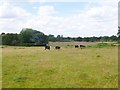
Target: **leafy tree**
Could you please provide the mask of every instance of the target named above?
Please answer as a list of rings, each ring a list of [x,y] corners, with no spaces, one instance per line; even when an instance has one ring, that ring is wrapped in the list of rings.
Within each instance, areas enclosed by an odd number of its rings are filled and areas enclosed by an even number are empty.
[[[56,37],[55,39],[54,35],[50,35],[52,34],[48,35],[48,40],[54,42],[56,41]]]
[[[18,45],[19,43],[19,35],[17,34],[10,33],[2,35],[2,44],[5,45]]]
[[[32,43],[31,38],[32,40],[32,36],[33,30],[31,29],[25,28],[27,29],[22,29],[21,33],[20,31],[20,35],[19,39],[20,37],[20,41],[23,45],[23,43]]]
[[[57,41],[65,41],[63,39],[63,35],[57,35]]]
[[[88,42],[90,41],[90,38],[89,37],[85,37],[84,36],[83,41]]]
[[[60,35],[57,35],[57,41],[60,41],[61,39]]]
[[[5,35],[5,33],[1,33],[1,35]]]
[[[79,41],[82,41],[82,37],[79,37],[75,40]]]
[[[93,36],[94,37],[90,37],[90,41],[93,42],[99,41],[98,40],[98,38]]]
[[[116,37],[118,36],[112,35],[110,38],[111,41],[117,41],[118,38]]]
[[[22,29],[22,31],[20,33],[20,38],[19,36],[21,44],[22,45],[41,45],[47,43],[48,43],[48,39],[46,35],[43,35],[45,34],[39,31],[35,30],[34,30],[30,28],[26,28]]]
[[[108,36],[103,36],[101,39],[101,41],[106,41],[104,42],[110,41],[110,37]]]

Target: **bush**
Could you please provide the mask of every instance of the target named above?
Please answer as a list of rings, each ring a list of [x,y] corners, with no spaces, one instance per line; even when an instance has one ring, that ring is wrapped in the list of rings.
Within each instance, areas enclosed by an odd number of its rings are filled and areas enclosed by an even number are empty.
[[[98,48],[101,48],[111,46],[110,44],[106,43],[99,43],[95,46]]]

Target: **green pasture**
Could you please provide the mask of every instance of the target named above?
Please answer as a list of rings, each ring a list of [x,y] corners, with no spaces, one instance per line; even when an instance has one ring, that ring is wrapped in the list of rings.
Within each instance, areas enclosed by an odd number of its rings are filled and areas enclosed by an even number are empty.
[[[50,50],[44,50],[44,47],[30,47],[10,46],[5,46],[1,47],[2,49],[2,87],[5,88],[117,88],[118,86],[118,50],[117,46],[105,45],[103,45],[99,47],[98,42],[97,44],[91,43],[92,46],[82,49],[78,48],[74,48],[74,44],[77,44],[75,43],[73,44],[65,42],[63,43],[57,43],[59,42],[54,43],[50,42],[51,47],[53,48]],[[55,51],[54,46],[58,44],[61,44],[62,48],[60,50],[56,50]]]

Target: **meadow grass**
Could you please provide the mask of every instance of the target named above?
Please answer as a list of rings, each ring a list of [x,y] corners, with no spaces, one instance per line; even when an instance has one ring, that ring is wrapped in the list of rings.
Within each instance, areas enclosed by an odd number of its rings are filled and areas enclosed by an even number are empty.
[[[117,47],[101,48],[86,48],[84,49],[68,47],[69,48],[64,47],[60,50],[55,50],[53,47],[50,51],[48,50],[44,50],[44,48],[42,47],[4,47],[6,48],[2,48],[2,52],[3,56],[2,61],[2,66],[3,70],[2,75],[2,87],[5,88],[117,88],[118,86],[118,51]]]

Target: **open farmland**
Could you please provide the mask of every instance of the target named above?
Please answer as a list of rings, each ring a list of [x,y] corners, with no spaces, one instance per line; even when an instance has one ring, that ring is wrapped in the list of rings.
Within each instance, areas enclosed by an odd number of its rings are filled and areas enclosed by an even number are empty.
[[[56,50],[53,48],[50,50],[44,50],[44,47],[15,47],[11,46],[3,47],[2,50],[2,71],[3,69],[2,76],[2,87],[5,88],[117,88],[118,86],[118,50],[117,46],[112,46],[99,48],[95,47],[88,47],[84,49],[76,48],[69,43],[71,45],[66,47],[69,44],[65,42],[61,44],[62,48],[61,50]],[[50,44],[53,46],[57,45],[56,44],[51,42]]]

